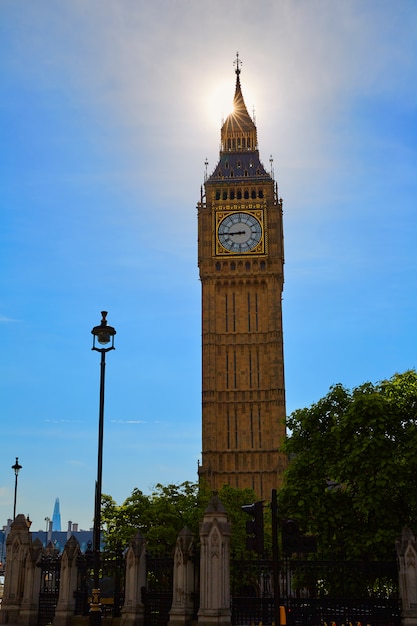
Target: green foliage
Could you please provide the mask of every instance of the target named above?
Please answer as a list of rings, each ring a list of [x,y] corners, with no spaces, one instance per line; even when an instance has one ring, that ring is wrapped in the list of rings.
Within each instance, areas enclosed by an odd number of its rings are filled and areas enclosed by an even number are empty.
[[[226,511],[231,524],[231,557],[237,559],[249,557],[246,547],[246,523],[249,518],[247,514],[241,511],[241,507],[246,504],[250,504],[254,502],[256,497],[252,489],[239,489],[233,488],[225,484],[218,493],[220,499]]]
[[[158,483],[150,495],[146,495],[138,489],[134,489],[132,493],[119,507],[109,495],[102,495],[102,521],[106,553],[117,553],[127,547],[134,534],[139,530],[147,540],[148,550],[155,555],[164,555],[172,553],[179,533],[185,526],[189,528],[198,542],[200,522],[211,497],[211,492],[206,486],[188,482],[177,485],[173,484],[165,486]],[[232,555],[240,558],[246,554],[246,525],[247,515],[241,511],[241,505],[253,502],[255,497],[252,490],[240,490],[225,485],[218,494],[232,524],[231,549]]]
[[[193,531],[198,524],[199,511],[204,504],[204,498],[200,495],[196,484],[189,482],[185,482],[179,485],[172,484],[167,486],[157,484],[150,495],[146,495],[138,489],[134,489],[131,495],[119,507],[110,496],[103,496],[102,505],[102,517],[106,551],[111,552],[126,547],[131,539],[138,530],[146,537],[149,549],[153,554],[166,554],[170,552],[175,544],[178,533],[187,525]]]
[[[342,556],[352,559],[392,559],[394,543],[406,523],[415,528],[417,520],[417,493],[414,487],[417,473],[417,374],[413,369],[376,384],[366,383],[350,391],[339,385],[331,387],[328,394],[311,407],[295,411],[287,422],[292,434],[284,446],[290,460],[283,488],[280,493],[280,510],[283,515],[299,520],[302,531],[318,534],[321,556],[331,558]]]

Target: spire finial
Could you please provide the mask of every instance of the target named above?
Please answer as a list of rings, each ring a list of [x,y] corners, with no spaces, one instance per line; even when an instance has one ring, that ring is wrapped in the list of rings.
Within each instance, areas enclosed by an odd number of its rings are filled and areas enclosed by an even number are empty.
[[[233,64],[237,67],[236,68],[235,72],[238,77],[239,75],[241,70],[240,69],[242,62],[239,57],[239,53],[237,51],[236,55],[236,59]]]

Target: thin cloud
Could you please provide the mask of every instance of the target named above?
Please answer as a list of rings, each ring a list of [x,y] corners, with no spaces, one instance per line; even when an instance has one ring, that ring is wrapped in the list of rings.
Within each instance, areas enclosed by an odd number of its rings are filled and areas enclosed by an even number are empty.
[[[48,423],[55,424],[64,424],[69,423],[71,424],[76,423],[80,423],[83,421],[82,420],[62,419],[57,419],[45,418],[44,421]]]
[[[145,424],[146,422],[142,420],[111,420],[110,419],[111,423],[122,424]]]
[[[8,317],[0,314],[0,323],[11,323],[18,322],[19,320],[11,318]]]

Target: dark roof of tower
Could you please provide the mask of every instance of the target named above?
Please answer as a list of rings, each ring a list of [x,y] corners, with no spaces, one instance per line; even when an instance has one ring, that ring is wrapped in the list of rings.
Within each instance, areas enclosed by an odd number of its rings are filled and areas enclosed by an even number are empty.
[[[272,178],[260,161],[257,143],[257,130],[254,122],[247,110],[242,93],[240,78],[240,68],[241,62],[237,54],[236,65],[236,84],[234,98],[234,110],[226,119],[221,128],[221,139],[220,158],[212,174],[206,179],[206,183],[214,183],[218,184],[222,182],[230,184],[233,178],[236,182],[242,182],[242,179],[249,179],[254,182]]]
[[[213,173],[209,178],[210,180],[223,181],[230,183],[234,179],[238,182],[244,179],[261,179],[270,178],[270,174],[265,169],[259,158],[259,153],[257,149],[256,151],[237,153],[229,153],[225,152],[221,153],[220,158]]]

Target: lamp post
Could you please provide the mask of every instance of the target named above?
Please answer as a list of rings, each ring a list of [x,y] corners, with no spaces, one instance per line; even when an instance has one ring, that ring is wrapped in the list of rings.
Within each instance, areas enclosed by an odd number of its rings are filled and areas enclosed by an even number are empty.
[[[89,618],[90,626],[99,626],[101,623],[101,610],[99,581],[100,575],[100,550],[101,528],[101,506],[102,484],[102,466],[103,444],[104,410],[105,366],[105,356],[107,352],[114,349],[114,338],[116,331],[113,327],[109,326],[106,319],[107,315],[107,311],[101,311],[102,317],[100,325],[93,328],[91,332],[93,335],[93,343],[92,350],[101,353],[100,372],[99,420],[98,437],[97,478],[95,488],[94,527],[93,528],[93,564],[94,576]],[[100,344],[101,347],[96,346],[96,341]]]
[[[49,525],[50,519],[49,517],[45,517],[46,529],[45,545],[45,549],[47,547],[48,543],[48,537]]]
[[[15,520],[16,516],[16,511],[17,491],[18,475],[22,467],[19,463],[18,461],[18,457],[16,457],[16,461],[14,465],[11,467],[14,471],[15,475],[15,479],[14,498],[13,518],[13,522]]]

